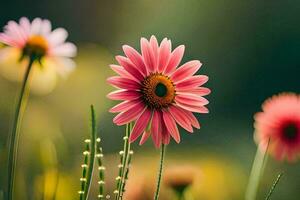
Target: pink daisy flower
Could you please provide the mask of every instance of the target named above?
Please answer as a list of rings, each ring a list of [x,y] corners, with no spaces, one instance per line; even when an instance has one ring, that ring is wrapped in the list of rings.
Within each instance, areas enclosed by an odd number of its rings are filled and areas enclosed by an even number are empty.
[[[119,65],[111,65],[111,68],[119,75],[108,78],[108,82],[119,89],[107,95],[111,100],[122,100],[123,102],[110,109],[110,112],[119,113],[113,120],[116,125],[123,125],[134,121],[134,126],[130,136],[130,142],[132,142],[142,135],[140,144],[144,143],[151,134],[155,147],[159,147],[161,143],[168,144],[170,140],[170,135],[178,144],[180,141],[180,136],[177,125],[178,124],[189,132],[193,132],[193,127],[200,129],[200,124],[192,112],[201,113],[208,113],[208,109],[204,106],[209,103],[203,96],[210,94],[210,89],[201,86],[208,81],[208,77],[204,75],[195,75],[202,65],[197,59],[186,63],[178,67],[183,56],[185,47],[182,45],[171,51],[171,41],[166,38],[159,45],[155,36],[151,36],[150,41],[141,37],[141,54],[128,45],[124,45],[123,49],[126,56],[116,56]]]
[[[35,18],[31,23],[27,18],[24,17],[19,20],[19,23],[10,20],[4,28],[4,32],[0,34],[0,41],[3,45],[0,49],[0,70],[3,76],[11,80],[20,81],[22,80],[30,57],[36,60],[33,67],[31,81],[33,90],[39,92],[46,93],[52,90],[55,86],[57,74],[65,77],[74,69],[75,65],[74,61],[71,58],[75,56],[77,51],[76,46],[73,44],[65,41],[68,35],[67,31],[62,28],[58,28],[52,31],[51,21],[47,20],[43,20],[39,18]]]
[[[292,161],[296,159],[300,152],[300,96],[292,93],[284,93],[272,97],[264,102],[262,106],[263,112],[260,112],[255,115],[255,140],[264,150],[267,146],[269,141],[269,151],[276,159],[281,160],[285,159]]]

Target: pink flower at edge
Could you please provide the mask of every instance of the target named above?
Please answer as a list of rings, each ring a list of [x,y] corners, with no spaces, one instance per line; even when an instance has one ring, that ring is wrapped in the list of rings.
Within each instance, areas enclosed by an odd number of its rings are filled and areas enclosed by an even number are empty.
[[[263,111],[256,114],[254,118],[255,118],[255,138],[256,142],[260,145],[262,149],[266,149],[269,141],[269,150],[270,154],[274,156],[277,160],[281,160],[286,159],[289,161],[295,161],[300,152],[300,96],[293,93],[281,93],[283,94],[276,95],[268,99],[263,103],[262,108]]]
[[[77,47],[72,43],[66,41],[68,34],[64,28],[57,28],[52,31],[52,26],[50,21],[45,19],[35,18],[31,23],[26,17],[22,17],[19,21],[19,23],[14,21],[9,21],[5,27],[3,32],[0,33],[0,45],[4,45],[0,49],[0,70],[2,75],[7,78],[14,81],[19,81],[23,80],[23,76],[27,67],[29,58],[33,57],[37,62],[34,63],[32,75],[32,89],[39,93],[48,93],[54,88],[56,81],[57,74],[64,78],[72,72],[77,64],[71,59],[77,55]]]
[[[108,94],[108,98],[115,100],[121,100],[122,102],[110,109],[110,112],[119,113],[113,120],[114,123],[120,126],[134,121],[134,126],[130,138],[131,143],[141,136],[140,144],[144,143],[151,134],[155,147],[159,147],[162,143],[168,144],[171,136],[178,144],[180,141],[180,136],[177,125],[178,124],[189,132],[193,132],[193,127],[200,129],[200,124],[192,112],[201,113],[208,113],[208,109],[204,106],[209,102],[202,96],[209,95],[210,89],[201,86],[208,81],[208,77],[204,75],[194,75],[200,68],[202,64],[197,60],[190,61],[178,67],[183,57],[185,47],[182,45],[171,51],[171,41],[166,38],[159,45],[155,36],[152,36],[149,41],[145,38],[141,38],[141,54],[131,47],[127,45],[122,46],[126,56],[116,56],[119,65],[111,65],[111,68],[119,75],[108,78],[108,82],[119,89]]]

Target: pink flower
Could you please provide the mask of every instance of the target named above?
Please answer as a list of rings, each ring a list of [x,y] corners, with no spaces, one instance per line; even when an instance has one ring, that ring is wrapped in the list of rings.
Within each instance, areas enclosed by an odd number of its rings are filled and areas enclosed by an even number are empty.
[[[33,66],[32,79],[32,89],[35,91],[44,93],[52,90],[55,85],[57,74],[66,77],[75,67],[75,63],[71,58],[75,56],[77,51],[76,46],[73,44],[65,41],[68,35],[67,31],[61,27],[53,30],[49,20],[43,20],[39,18],[35,18],[31,23],[27,18],[24,17],[19,20],[19,23],[10,20],[4,28],[4,32],[0,34],[0,43],[5,44],[0,50],[0,70],[5,77],[11,80],[21,81],[26,68],[29,58],[34,58],[36,61]]]
[[[126,56],[116,56],[119,65],[111,65],[111,67],[118,75],[108,79],[109,83],[118,88],[118,90],[110,93],[108,97],[113,100],[120,100],[124,101],[109,110],[114,113],[119,113],[112,121],[118,125],[123,125],[131,122],[135,122],[130,138],[131,143],[141,136],[140,144],[144,143],[151,134],[155,147],[159,147],[161,143],[168,144],[170,140],[170,135],[178,144],[180,141],[180,137],[177,125],[178,124],[189,132],[193,132],[193,127],[200,129],[200,125],[193,113],[208,113],[208,109],[204,106],[209,102],[203,97],[211,92],[209,89],[201,86],[208,81],[208,77],[204,75],[195,75],[202,65],[197,59],[186,63],[178,67],[183,56],[185,47],[182,45],[171,51],[171,41],[165,38],[159,46],[155,36],[151,36],[150,41],[141,37],[141,54],[128,45],[124,45],[123,49]]]
[[[255,137],[256,141],[261,147],[265,149],[269,141],[269,151],[276,159],[281,160],[286,159],[290,161],[294,161],[300,152],[300,96],[292,93],[284,93],[272,97],[264,102],[262,106],[263,112],[260,112],[255,115]]]

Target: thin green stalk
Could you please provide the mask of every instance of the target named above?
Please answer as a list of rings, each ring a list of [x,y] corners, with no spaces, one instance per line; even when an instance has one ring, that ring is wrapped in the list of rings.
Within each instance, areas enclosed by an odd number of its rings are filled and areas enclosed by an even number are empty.
[[[93,105],[91,105],[91,143],[90,156],[90,160],[87,173],[86,183],[86,187],[84,195],[85,195],[85,200],[89,199],[88,198],[89,193],[90,189],[90,183],[91,185],[93,171],[94,165],[95,156],[96,142],[96,120],[95,111]]]
[[[87,200],[89,195],[90,187],[92,181],[92,177],[94,165],[95,156],[96,148],[96,118],[94,108],[92,104],[91,106],[91,134],[90,139],[86,139],[85,141],[86,145],[85,150],[83,153],[84,157],[84,164],[82,164],[82,178],[80,178],[81,186],[80,191],[78,192],[80,196],[79,197],[80,200]]]
[[[90,153],[90,149],[91,149],[90,145],[91,141],[90,139],[87,139],[83,142],[85,142],[85,151],[83,152],[84,158],[84,163],[81,165],[82,169],[82,177],[80,179],[80,191],[78,192],[80,196],[79,197],[80,200],[84,200],[86,188],[87,175],[88,165],[89,167]]]
[[[29,61],[25,74],[21,88],[20,94],[18,99],[14,117],[12,132],[11,132],[9,144],[8,167],[8,177],[7,182],[8,180],[7,186],[8,184],[7,193],[7,198],[8,200],[12,200],[13,198],[14,184],[15,176],[15,172],[17,160],[18,145],[19,139],[19,134],[22,118],[26,105],[27,100],[29,93],[29,91],[28,82],[33,63],[34,63],[35,59],[31,58]]]
[[[263,153],[261,150],[258,146],[254,161],[250,175],[248,185],[245,196],[245,200],[256,200],[259,184],[265,168],[267,159],[267,153],[269,145],[270,140],[265,151]]]
[[[134,151],[130,150],[128,158],[127,169],[126,167],[125,173],[124,180],[121,191],[122,192],[121,196],[124,194],[125,190],[126,183],[129,177],[129,172],[132,158],[133,152]]]
[[[264,199],[266,200],[270,200],[271,197],[276,187],[283,175],[283,173],[280,173],[277,177],[270,190],[266,198]]]
[[[163,144],[162,143],[160,158],[160,162],[158,176],[156,190],[154,198],[154,200],[158,200],[159,196],[160,188],[161,184],[161,180],[162,176],[163,168],[165,153],[166,146]]]
[[[126,171],[128,167],[128,165],[129,155],[131,146],[129,140],[130,135],[132,128],[132,124],[127,124],[126,127],[126,132],[124,138],[123,137],[124,143],[124,147],[122,152],[120,152],[121,156],[121,162],[120,166],[119,175],[117,178],[117,183],[116,198],[114,199],[118,200],[123,198],[123,193],[122,191],[125,187]]]
[[[98,175],[99,179],[98,184],[99,185],[98,190],[98,196],[97,196],[99,200],[104,200],[104,193],[105,175],[105,168],[103,164],[103,154],[102,147],[100,145],[101,140],[99,136],[96,141],[97,142],[96,147],[96,157],[98,165]]]
[[[122,178],[120,186],[120,199],[123,199],[123,195],[125,190],[126,182],[128,178],[130,165],[132,159],[133,151],[131,149],[131,145],[129,141],[128,142],[128,144],[127,149],[125,153],[125,159],[124,161],[125,165],[123,165],[123,171]],[[131,122],[129,125],[128,135],[128,141],[130,136],[133,126],[133,125]]]

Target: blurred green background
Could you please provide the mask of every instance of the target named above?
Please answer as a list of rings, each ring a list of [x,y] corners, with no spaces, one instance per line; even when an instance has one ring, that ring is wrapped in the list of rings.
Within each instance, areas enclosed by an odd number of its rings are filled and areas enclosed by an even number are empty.
[[[208,75],[210,79],[207,85],[213,92],[208,96],[210,115],[198,115],[202,128],[193,134],[187,134],[181,129],[182,141],[179,146],[173,142],[169,145],[166,166],[188,164],[195,166],[203,175],[191,190],[197,200],[234,200],[243,199],[243,195],[256,148],[253,139],[253,114],[260,110],[261,103],[269,96],[284,91],[300,92],[299,82],[300,64],[299,56],[300,48],[300,1],[292,0],[264,1],[254,0],[250,1],[236,0],[227,1],[221,0],[122,0],[8,0],[0,0],[0,27],[4,26],[8,20],[17,20],[24,15],[32,19],[38,17],[50,19],[54,27],[65,27],[69,33],[69,40],[78,45],[77,67],[67,80],[61,80],[55,90],[50,94],[43,96],[31,95],[22,126],[18,166],[16,199],[28,200],[51,199],[58,178],[56,199],[63,200],[76,199],[81,171],[80,166],[82,159],[83,141],[89,134],[89,105],[94,104],[98,114],[99,133],[102,138],[108,177],[108,193],[114,189],[114,180],[119,159],[117,153],[121,149],[124,127],[116,127],[112,122],[113,115],[107,110],[116,103],[108,100],[105,96],[112,88],[105,82],[106,78],[113,74],[108,65],[115,62],[114,56],[121,53],[121,45],[128,44],[139,49],[139,39],[143,36],[148,38],[153,34],[160,39],[167,37],[171,39],[174,47],[181,44],[186,44],[186,53],[183,61],[198,59],[204,63],[199,73]],[[299,163],[290,164],[280,163],[270,159],[258,196],[263,199],[273,181],[278,173],[283,171],[285,174],[274,194],[273,200],[287,199],[292,200],[299,200],[300,176]],[[5,188],[6,141],[11,126],[16,98],[20,85],[6,80],[0,77],[0,188]],[[142,186],[143,194],[151,193],[149,198],[145,196],[135,198],[140,200],[151,199],[152,188],[155,183],[153,178],[157,165],[159,153],[149,140],[144,146],[133,145],[135,152],[131,174],[132,180],[136,180],[135,187]],[[174,199],[169,189],[164,187],[162,199]]]

